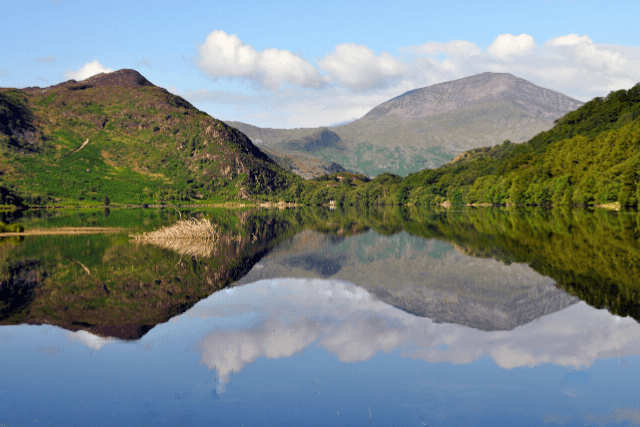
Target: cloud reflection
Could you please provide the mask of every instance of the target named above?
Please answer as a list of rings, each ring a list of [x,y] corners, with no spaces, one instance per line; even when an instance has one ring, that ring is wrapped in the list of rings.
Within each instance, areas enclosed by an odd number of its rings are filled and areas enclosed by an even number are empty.
[[[83,330],[78,331],[74,332],[69,331],[66,335],[69,341],[73,342],[77,340],[88,347],[96,350],[100,350],[106,344],[114,340],[110,338],[104,338]]]
[[[315,279],[278,279],[258,282],[237,288],[232,293],[222,292],[217,293],[185,314],[192,317],[225,317],[250,313],[258,316],[250,327],[217,328],[205,336],[198,344],[202,363],[217,371],[220,393],[228,382],[231,373],[240,371],[247,364],[255,362],[259,357],[280,358],[300,353],[315,342],[344,362],[366,361],[380,352],[388,353],[401,347],[404,356],[431,362],[470,363],[485,355],[491,357],[499,367],[509,369],[548,363],[577,369],[588,367],[597,359],[640,353],[640,326],[631,318],[622,318],[591,307],[581,302],[556,313],[544,316],[514,330],[487,332],[455,324],[439,323],[404,312],[378,300],[364,289],[345,282]]]

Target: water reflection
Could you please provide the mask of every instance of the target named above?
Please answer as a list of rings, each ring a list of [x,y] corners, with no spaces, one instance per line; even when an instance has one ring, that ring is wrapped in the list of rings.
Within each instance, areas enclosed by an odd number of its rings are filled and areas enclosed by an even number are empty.
[[[457,324],[437,323],[428,318],[421,318],[388,305],[360,287],[344,282],[314,279],[279,279],[263,281],[237,288],[231,293],[216,293],[187,312],[183,316],[202,319],[213,318],[227,318],[251,313],[251,323],[223,329],[216,328],[198,342],[201,361],[216,371],[220,382],[218,390],[222,391],[231,374],[238,372],[261,357],[282,358],[302,352],[314,342],[344,362],[358,362],[368,360],[380,352],[387,353],[402,348],[402,356],[433,363],[446,362],[465,365],[487,355],[501,368],[531,367],[547,363],[577,369],[590,367],[596,359],[636,355],[640,353],[640,326],[635,320],[612,315],[605,310],[598,310],[583,303],[576,304],[509,331],[482,331]]]
[[[236,286],[265,279],[287,277],[311,277],[340,279],[363,287],[383,301],[410,313],[430,318],[435,321],[461,324],[484,330],[508,330],[527,323],[543,315],[557,311],[577,302],[578,299],[557,288],[553,279],[541,275],[525,264],[519,263],[508,264],[489,258],[479,258],[461,253],[460,249],[436,239],[423,239],[404,232],[385,237],[372,230],[365,233],[339,239],[306,229],[265,256],[246,276],[236,282]]]
[[[203,246],[177,240],[168,245],[132,244],[129,233],[85,236],[33,236],[0,241],[0,324],[56,324],[73,331],[84,330],[100,336],[137,340],[155,326],[184,311],[208,295],[235,282],[242,284],[275,277],[308,277],[341,279],[361,286],[381,300],[406,311],[441,322],[457,323],[484,330],[509,330],[575,303],[577,297],[598,308],[606,308],[613,313],[640,319],[640,288],[638,284],[640,250],[637,214],[578,210],[537,210],[469,209],[449,212],[400,209],[361,211],[305,209],[286,211],[228,211],[222,210],[183,212],[184,217],[210,220],[216,237]],[[148,231],[177,222],[178,212],[145,210],[135,211],[113,210],[106,218],[103,212],[34,215],[20,219],[32,228],[46,223],[56,225],[133,226],[137,232]]]

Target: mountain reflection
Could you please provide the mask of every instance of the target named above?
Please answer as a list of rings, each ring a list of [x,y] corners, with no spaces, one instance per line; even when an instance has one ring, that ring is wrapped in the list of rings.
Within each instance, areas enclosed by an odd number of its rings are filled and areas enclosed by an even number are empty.
[[[0,239],[0,325],[53,324],[71,331],[86,331],[98,336],[135,340],[220,289],[278,277],[333,279],[356,284],[385,303],[436,322],[455,323],[487,331],[510,330],[567,307],[581,299],[597,308],[605,308],[612,313],[640,319],[640,291],[637,278],[640,274],[640,217],[633,213],[559,209],[466,209],[459,211],[407,209],[363,210],[308,209],[276,211],[247,211],[217,210],[183,213],[194,224],[207,224],[209,237],[199,243],[193,239],[176,239],[173,232],[153,241],[135,240],[128,233],[85,236],[29,236],[22,239]],[[95,224],[122,227],[135,224],[138,231],[170,231],[179,221],[177,212],[116,210],[105,217],[76,218],[70,215],[43,219],[57,225]]]
[[[278,279],[267,280],[236,288],[231,292],[218,292],[189,310],[183,316],[198,318],[230,318],[251,313],[253,323],[222,329],[218,327],[204,336],[198,343],[202,363],[217,371],[219,382],[218,391],[223,391],[231,376],[261,357],[284,358],[303,351],[314,343],[330,352],[343,362],[358,362],[370,359],[380,352],[387,353],[402,348],[402,355],[432,363],[441,362],[468,364],[484,356],[490,357],[499,366],[506,369],[526,366],[530,367],[546,363],[578,369],[588,367],[597,359],[640,354],[640,326],[634,319],[621,317],[579,303],[509,331],[483,331],[456,324],[437,323],[428,318],[418,317],[388,305],[360,287],[341,281],[313,279]]]
[[[267,279],[284,277],[309,278],[329,278],[343,280],[362,287],[383,301],[405,311],[441,322],[456,323],[484,330],[508,330],[527,323],[543,315],[557,311],[577,302],[578,299],[557,288],[553,279],[541,275],[525,264],[519,263],[506,264],[496,260],[465,255],[451,245],[440,240],[415,237],[403,232],[388,236],[383,236],[373,231],[340,239],[307,230],[275,249],[261,260],[249,273],[237,282],[235,286]]]

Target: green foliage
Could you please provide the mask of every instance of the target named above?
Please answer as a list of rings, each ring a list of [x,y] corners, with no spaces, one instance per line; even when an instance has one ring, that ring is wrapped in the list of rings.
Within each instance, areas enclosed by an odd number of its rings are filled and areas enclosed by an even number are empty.
[[[10,224],[6,224],[2,222],[0,222],[0,233],[9,232],[16,232],[20,233],[24,231],[24,225],[17,223]]]

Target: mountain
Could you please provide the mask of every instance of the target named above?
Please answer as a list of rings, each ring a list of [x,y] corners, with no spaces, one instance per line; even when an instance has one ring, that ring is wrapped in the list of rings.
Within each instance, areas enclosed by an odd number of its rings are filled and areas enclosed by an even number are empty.
[[[145,203],[167,200],[224,200],[232,198],[249,198],[256,194],[265,194],[287,186],[298,178],[281,168],[260,150],[242,133],[198,110],[185,100],[153,84],[135,70],[121,70],[110,73],[102,73],[79,82],[72,80],[48,88],[32,87],[22,89],[0,88],[0,187],[5,200],[23,199],[26,204],[75,203],[102,203],[105,197],[116,203]]]
[[[527,112],[533,116],[546,119],[551,121],[579,107],[583,103],[557,92],[539,87],[525,80],[506,73],[487,73],[481,74],[410,91],[378,106],[364,116],[362,121],[374,121],[387,117],[395,117],[405,120],[413,120],[464,109],[478,104],[496,102],[504,102]]]
[[[583,105],[584,103],[557,92],[537,86],[525,80],[506,73],[484,73],[465,78],[410,91],[377,106],[360,119],[345,125],[329,128],[297,129],[266,129],[235,122],[226,122],[243,132],[256,143],[278,153],[281,157],[302,152],[330,162],[338,163],[347,169],[372,175],[390,172],[403,176],[427,168],[434,168],[448,162],[460,153],[475,148],[496,145],[504,141],[523,142],[553,126],[553,121]],[[331,132],[330,142],[322,144],[308,144],[309,139],[318,140],[318,134]]]
[[[536,136],[523,144],[504,143],[498,146],[472,150],[463,154],[455,161],[436,170],[426,170],[407,177],[399,188],[397,202],[424,204],[436,203],[469,204],[552,205],[616,205],[620,207],[637,207],[640,197],[640,83],[630,89],[612,92],[605,98],[596,98],[558,120],[553,128]]]

